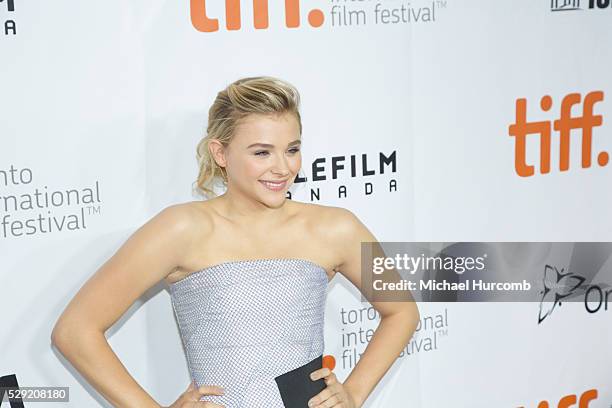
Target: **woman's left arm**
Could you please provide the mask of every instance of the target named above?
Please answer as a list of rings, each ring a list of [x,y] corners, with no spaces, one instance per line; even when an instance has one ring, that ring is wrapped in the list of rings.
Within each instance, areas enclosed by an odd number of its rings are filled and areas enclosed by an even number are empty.
[[[313,407],[361,407],[375,387],[398,357],[411,338],[417,326],[420,317],[416,304],[408,293],[409,301],[369,301],[381,316],[380,322],[371,339],[357,363],[343,384],[336,381],[335,375],[327,367],[317,371],[315,378],[326,378],[329,387],[314,398]],[[359,289],[367,299],[367,290],[362,289],[361,265],[362,259],[361,242],[371,242],[373,246],[373,253],[385,255],[374,236],[353,213],[345,209],[334,207],[335,212],[333,234],[336,240],[341,258],[341,262],[336,269]],[[333,384],[337,394],[349,395],[349,402],[334,403],[343,397],[333,396],[329,384]]]

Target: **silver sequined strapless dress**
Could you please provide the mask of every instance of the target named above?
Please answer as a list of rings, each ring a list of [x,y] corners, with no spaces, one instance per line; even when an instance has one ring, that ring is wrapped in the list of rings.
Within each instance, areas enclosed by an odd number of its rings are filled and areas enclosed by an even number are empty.
[[[285,408],[274,377],[302,366],[324,353],[324,315],[328,278],[324,268],[306,259],[278,259],[231,261],[208,267],[193,273],[181,280],[169,285],[172,305],[177,320],[191,378],[198,387],[202,385],[218,385],[226,389],[223,396],[209,395],[202,396],[201,401],[211,401],[229,408]]]

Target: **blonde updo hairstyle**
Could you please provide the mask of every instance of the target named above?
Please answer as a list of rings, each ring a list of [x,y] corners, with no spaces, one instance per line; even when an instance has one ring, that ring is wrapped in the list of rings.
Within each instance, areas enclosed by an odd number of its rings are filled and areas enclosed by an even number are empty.
[[[227,185],[227,175],[224,168],[218,165],[212,156],[209,149],[209,143],[213,138],[226,146],[231,142],[237,125],[248,115],[257,114],[280,116],[286,113],[294,114],[298,121],[300,134],[302,134],[302,125],[299,111],[300,105],[300,96],[296,88],[287,82],[277,78],[265,76],[243,78],[234,82],[218,93],[214,102],[209,110],[206,134],[196,146],[196,156],[199,167],[199,172],[194,190],[209,199],[217,195],[214,190],[215,184],[220,182],[225,189]]]

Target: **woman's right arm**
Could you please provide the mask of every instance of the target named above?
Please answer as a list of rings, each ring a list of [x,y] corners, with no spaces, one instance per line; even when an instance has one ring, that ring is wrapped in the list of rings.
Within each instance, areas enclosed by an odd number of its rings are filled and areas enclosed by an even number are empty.
[[[159,407],[158,403],[135,381],[113,351],[106,340],[105,333],[142,294],[180,266],[194,241],[195,214],[186,205],[178,204],[164,209],[131,235],[123,245],[82,287],[67,306],[55,324],[51,337],[52,343],[72,364],[109,402],[118,407]],[[197,223],[202,226],[202,219]]]

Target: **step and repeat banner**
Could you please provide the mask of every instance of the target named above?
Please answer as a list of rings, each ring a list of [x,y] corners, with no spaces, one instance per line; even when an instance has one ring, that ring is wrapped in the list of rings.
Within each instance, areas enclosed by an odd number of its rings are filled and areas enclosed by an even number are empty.
[[[137,228],[166,206],[196,199],[191,188],[198,172],[194,150],[206,127],[207,112],[217,93],[238,78],[263,75],[279,77],[295,85],[302,97],[304,180],[292,186],[292,200],[343,207],[355,212],[381,242],[574,242],[555,269],[543,269],[541,278],[569,284],[570,276],[587,276],[576,265],[607,269],[612,259],[579,242],[612,241],[612,124],[612,3],[608,0],[417,0],[185,1],[147,0],[92,2],[0,0],[0,311],[0,377],[23,386],[69,387],[69,402],[46,402],[45,406],[110,406],[50,343],[51,330],[61,311],[82,285]],[[603,282],[588,301],[561,302],[545,290],[537,301],[421,301],[418,330],[364,405],[368,407],[400,408],[475,407],[609,407],[612,403],[612,298],[610,287]],[[166,287],[162,282],[143,295],[105,335],[132,376],[163,406],[172,403],[190,382],[186,362]],[[334,358],[337,377],[344,381],[361,356],[381,318],[350,282],[338,274],[328,287],[324,353]],[[517,246],[513,255],[522,262],[539,257],[529,246]]]

